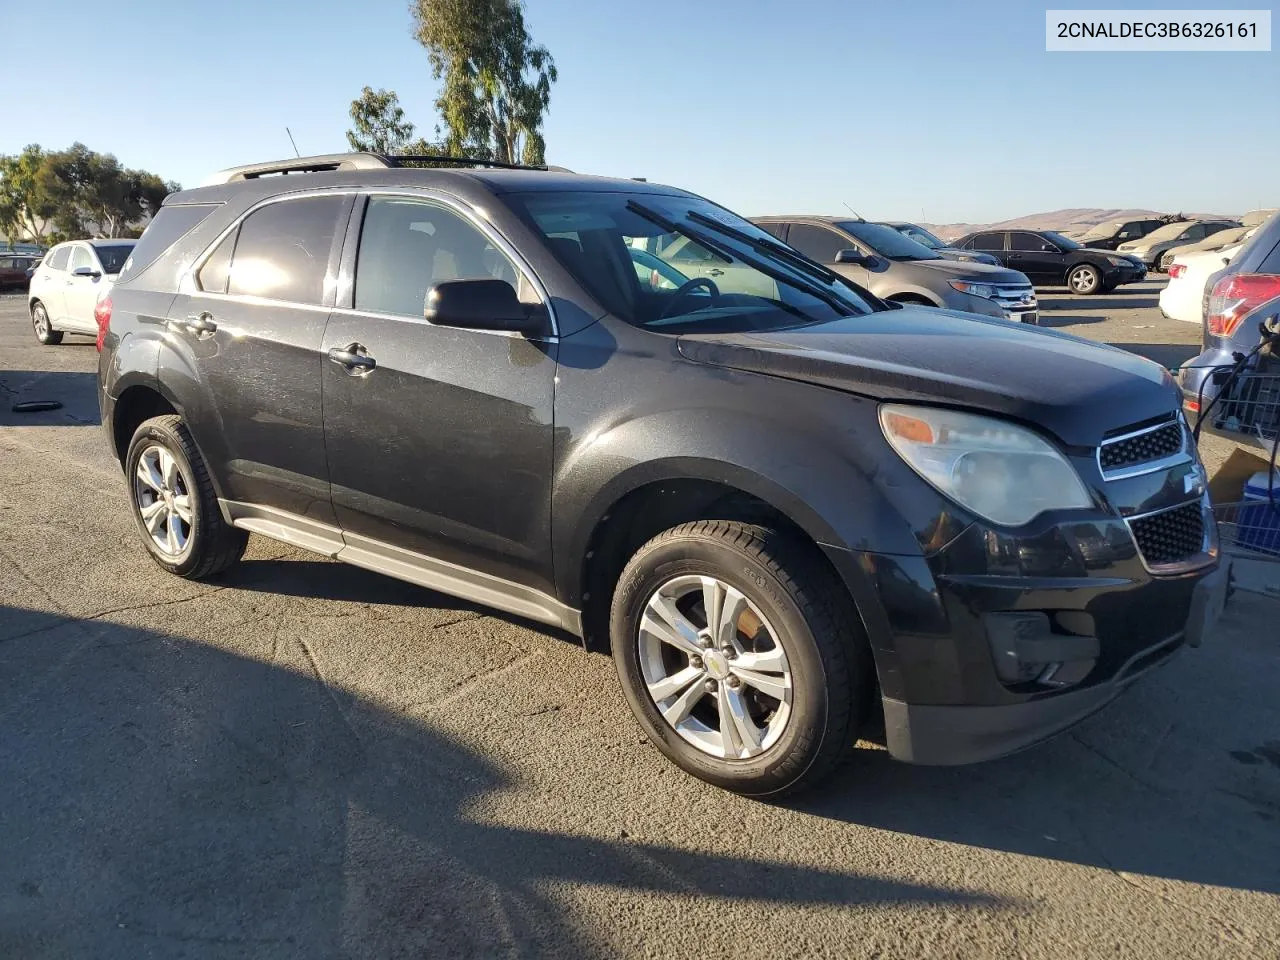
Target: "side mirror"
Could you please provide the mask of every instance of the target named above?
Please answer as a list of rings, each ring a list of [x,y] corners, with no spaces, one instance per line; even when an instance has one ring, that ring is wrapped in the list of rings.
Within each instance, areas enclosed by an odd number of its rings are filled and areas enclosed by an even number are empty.
[[[1060,249],[1054,245],[1046,242],[1041,245],[1041,252],[1054,253],[1061,253]]]
[[[81,266],[76,268],[72,271],[72,276],[79,277],[89,277],[95,280],[101,278],[101,273],[94,270],[90,267]]]
[[[835,264],[851,264],[862,267],[871,272],[883,272],[888,266],[888,261],[876,255],[864,255],[851,248],[841,249],[836,255]]]
[[[513,287],[505,281],[494,279],[448,280],[433,286],[427,293],[424,317],[430,324],[467,329],[516,332],[530,334],[543,332],[544,326],[543,318],[520,302]]]

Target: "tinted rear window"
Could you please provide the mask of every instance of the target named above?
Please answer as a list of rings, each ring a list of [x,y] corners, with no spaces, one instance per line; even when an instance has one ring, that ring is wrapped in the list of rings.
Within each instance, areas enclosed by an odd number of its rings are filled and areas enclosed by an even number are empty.
[[[121,272],[123,266],[134,249],[134,244],[105,245],[95,245],[95,251],[105,273],[110,274],[117,274]]]
[[[170,247],[206,218],[219,205],[215,204],[184,204],[163,206],[150,223],[123,263],[119,278],[120,282],[133,278],[161,256]]]

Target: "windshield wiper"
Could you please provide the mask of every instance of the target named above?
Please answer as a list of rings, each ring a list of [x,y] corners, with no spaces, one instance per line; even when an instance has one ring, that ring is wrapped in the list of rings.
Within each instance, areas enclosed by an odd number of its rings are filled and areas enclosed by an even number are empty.
[[[833,292],[821,286],[806,282],[757,258],[747,257],[701,232],[672,220],[644,205],[633,200],[627,202],[627,209],[669,232],[681,234],[698,243],[730,262],[734,260],[741,260],[774,280],[803,291],[826,303],[844,315],[857,315],[852,305]],[[694,213],[690,211],[689,216],[693,217]]]
[[[688,211],[688,218],[693,221],[746,244],[758,252],[775,255],[816,278],[828,282],[842,282],[843,278],[835,272],[803,256],[779,241],[763,239],[721,223],[696,211]]]

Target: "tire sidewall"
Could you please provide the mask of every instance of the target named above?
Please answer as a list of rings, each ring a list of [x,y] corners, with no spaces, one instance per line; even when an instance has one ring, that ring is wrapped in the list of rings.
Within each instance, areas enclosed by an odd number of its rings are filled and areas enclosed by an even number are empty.
[[[51,342],[53,332],[47,311],[43,304],[38,301],[31,308],[31,316],[33,332],[38,342],[45,345]],[[43,314],[45,331],[41,332],[37,318],[37,312]]]
[[[132,438],[125,461],[125,472],[130,505],[134,520],[146,548],[156,562],[167,570],[181,576],[191,571],[199,564],[204,546],[204,499],[197,485],[195,470],[176,431],[164,424],[148,421],[141,425]],[[191,505],[192,519],[188,548],[185,555],[176,560],[158,551],[140,515],[134,478],[143,451],[150,445],[162,445],[178,463],[188,487],[188,499]]]
[[[802,777],[816,758],[825,738],[828,703],[827,674],[817,645],[797,603],[778,579],[755,559],[711,537],[688,536],[669,540],[639,552],[624,571],[614,597],[610,628],[613,654],[625,697],[646,734],[664,755],[688,772],[715,785],[741,793],[760,796],[782,791]],[[672,578],[689,574],[712,575],[746,594],[780,635],[775,638],[787,655],[793,685],[791,714],[779,740],[761,755],[747,760],[722,760],[704,753],[686,741],[665,721],[647,691],[639,661],[638,630],[641,615],[652,593]]]

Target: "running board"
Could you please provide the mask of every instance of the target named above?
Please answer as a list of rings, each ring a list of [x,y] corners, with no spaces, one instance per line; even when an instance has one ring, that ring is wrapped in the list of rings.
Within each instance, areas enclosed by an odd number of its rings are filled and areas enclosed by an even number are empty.
[[[568,631],[578,637],[582,636],[581,613],[539,590],[362,536],[344,532],[336,527],[270,507],[219,499],[219,505],[225,517],[234,526],[385,575]]]

